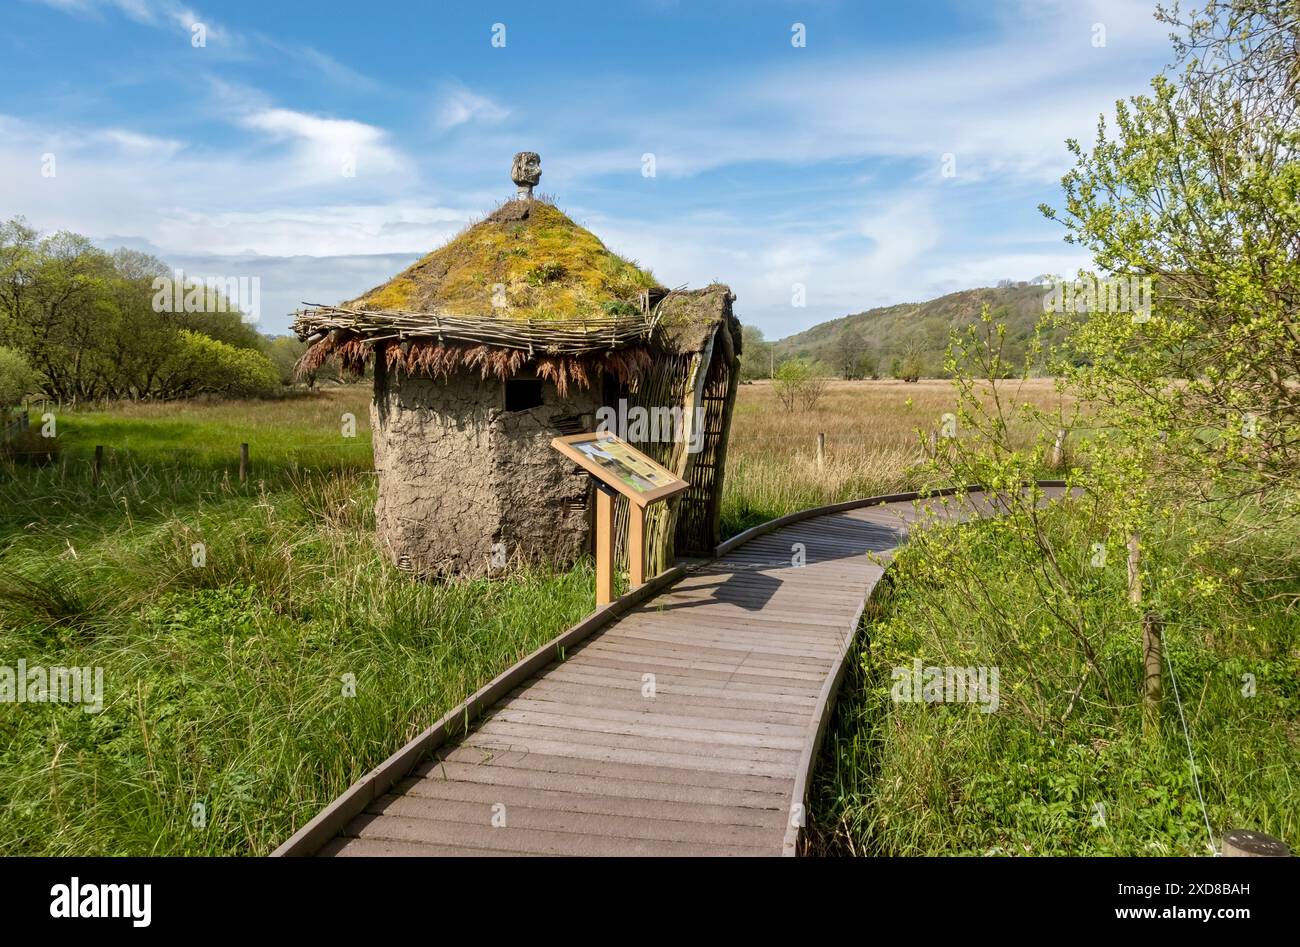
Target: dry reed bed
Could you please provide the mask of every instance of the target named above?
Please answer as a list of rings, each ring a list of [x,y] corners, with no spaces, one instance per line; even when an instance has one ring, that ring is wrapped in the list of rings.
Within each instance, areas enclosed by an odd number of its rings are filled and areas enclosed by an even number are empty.
[[[733,533],[753,523],[800,508],[922,486],[920,469],[926,434],[937,430],[945,413],[956,411],[957,395],[951,381],[930,379],[910,384],[895,380],[830,382],[815,409],[786,411],[768,381],[741,386],[730,442],[724,504],[724,532]],[[999,396],[1005,404],[1032,403],[1042,408],[1070,407],[1070,400],[1058,392],[1052,379],[999,382]],[[817,433],[825,433],[825,453],[821,467],[816,462]]]

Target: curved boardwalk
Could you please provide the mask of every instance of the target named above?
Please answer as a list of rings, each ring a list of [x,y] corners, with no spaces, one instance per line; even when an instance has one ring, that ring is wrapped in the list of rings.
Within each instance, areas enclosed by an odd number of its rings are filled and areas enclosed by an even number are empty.
[[[719,558],[671,573],[613,621],[597,612],[576,648],[551,647],[512,669],[382,766],[309,823],[275,853],[350,856],[445,855],[778,855],[795,853],[807,781],[867,596],[918,513],[911,499],[819,514],[725,544]],[[952,509],[924,515],[961,516]]]

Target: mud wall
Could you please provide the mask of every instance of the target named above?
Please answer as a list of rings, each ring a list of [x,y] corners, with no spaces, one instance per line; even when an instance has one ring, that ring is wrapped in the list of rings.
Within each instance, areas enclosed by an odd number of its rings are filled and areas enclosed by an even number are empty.
[[[379,544],[398,567],[429,577],[492,575],[533,562],[568,567],[590,547],[589,478],[549,446],[553,436],[594,429],[598,393],[570,389],[563,399],[549,382],[543,384],[543,405],[515,412],[505,412],[502,383],[461,372],[446,381],[377,370],[372,420],[378,487],[376,518]]]

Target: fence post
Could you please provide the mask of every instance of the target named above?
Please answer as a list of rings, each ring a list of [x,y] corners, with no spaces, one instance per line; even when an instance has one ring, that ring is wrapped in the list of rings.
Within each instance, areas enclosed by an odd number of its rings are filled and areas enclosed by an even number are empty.
[[[816,450],[816,461],[818,469],[822,469],[824,466],[825,442],[825,436],[824,432],[817,433]]]
[[[1272,836],[1251,830],[1234,829],[1224,833],[1221,842],[1221,855],[1228,857],[1289,857],[1291,853],[1288,846],[1282,841]]]
[[[1051,454],[1051,467],[1055,469],[1059,468],[1062,462],[1063,456],[1063,449],[1066,433],[1065,429],[1058,429],[1056,433],[1056,437]]]
[[[104,449],[103,445],[95,445],[94,458],[92,465],[92,485],[98,488],[101,478],[101,472]]]
[[[249,469],[249,443],[240,443],[240,450],[239,477],[241,483],[246,482]]]

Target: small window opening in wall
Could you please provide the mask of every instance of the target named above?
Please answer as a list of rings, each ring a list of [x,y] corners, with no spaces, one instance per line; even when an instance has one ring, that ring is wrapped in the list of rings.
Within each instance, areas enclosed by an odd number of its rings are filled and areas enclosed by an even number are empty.
[[[507,379],[505,383],[505,410],[509,412],[520,411],[541,406],[543,402],[543,381],[539,379]]]

